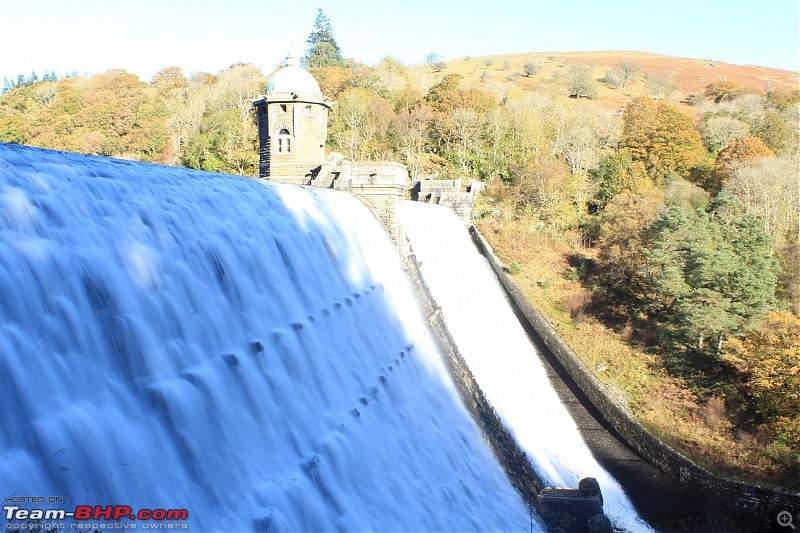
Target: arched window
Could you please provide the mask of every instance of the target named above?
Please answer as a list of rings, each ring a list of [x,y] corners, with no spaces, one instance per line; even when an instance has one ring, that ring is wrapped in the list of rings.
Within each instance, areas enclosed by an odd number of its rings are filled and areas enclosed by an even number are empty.
[[[278,153],[287,154],[291,152],[291,137],[287,129],[281,129],[278,134],[277,141],[278,139]]]

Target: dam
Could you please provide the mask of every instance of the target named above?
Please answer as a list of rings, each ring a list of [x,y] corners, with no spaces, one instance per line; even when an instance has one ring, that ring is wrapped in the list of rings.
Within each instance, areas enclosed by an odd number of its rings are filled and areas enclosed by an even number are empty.
[[[54,498],[66,512],[79,506],[187,510],[186,526],[193,531],[505,530],[544,529],[509,482],[461,403],[402,266],[401,258],[379,222],[357,197],[340,192],[9,145],[0,145],[0,373],[5,399],[0,408],[0,484],[6,497]],[[543,447],[537,459],[555,483],[603,473],[599,466],[576,467],[556,449]],[[622,523],[639,523],[623,494],[603,487]],[[539,434],[556,436],[562,429],[540,426]]]

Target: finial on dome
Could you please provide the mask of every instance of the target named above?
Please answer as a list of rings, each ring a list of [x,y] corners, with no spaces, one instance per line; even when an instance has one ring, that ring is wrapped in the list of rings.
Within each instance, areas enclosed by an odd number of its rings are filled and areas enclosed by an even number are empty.
[[[297,67],[301,66],[300,58],[298,54],[296,52],[292,51],[287,56],[286,62],[286,66],[293,66]]]
[[[296,47],[294,42],[292,42],[286,59],[286,66],[301,66],[301,60],[300,62],[301,55],[298,51]]]
[[[285,65],[276,71],[267,83],[265,94],[276,93],[293,93],[297,95],[309,95],[315,97],[321,97],[322,95],[318,84],[311,74],[301,66],[301,54],[292,46],[286,58]]]

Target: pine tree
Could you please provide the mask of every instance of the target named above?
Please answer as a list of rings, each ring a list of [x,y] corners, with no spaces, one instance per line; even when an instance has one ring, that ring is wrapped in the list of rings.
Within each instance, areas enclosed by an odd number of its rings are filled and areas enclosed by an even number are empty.
[[[309,47],[303,59],[304,67],[320,67],[341,66],[345,65],[340,49],[333,36],[333,31],[328,17],[323,13],[322,9],[318,9],[314,27],[307,40]]]
[[[734,201],[728,197],[719,197],[706,209],[688,210],[681,206],[673,206],[667,214],[658,218],[652,228],[655,243],[644,251],[655,297],[649,306],[653,311],[652,315],[662,326],[663,337],[703,350],[710,349],[720,351],[725,338],[733,334],[754,331],[775,304],[776,277],[777,265],[771,254],[769,238],[755,219],[743,215]]]

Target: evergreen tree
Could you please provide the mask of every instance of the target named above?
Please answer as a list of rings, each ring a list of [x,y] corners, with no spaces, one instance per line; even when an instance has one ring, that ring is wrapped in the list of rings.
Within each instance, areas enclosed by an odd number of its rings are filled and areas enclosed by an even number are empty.
[[[654,311],[652,315],[662,326],[664,338],[693,346],[700,350],[711,348],[719,350],[728,335],[755,330],[775,303],[777,264],[771,255],[769,238],[755,219],[743,215],[734,201],[728,197],[720,197],[705,210],[699,209],[692,211],[680,206],[673,206],[667,214],[659,217],[651,229],[654,245],[644,250],[655,299],[650,306]]]
[[[318,9],[314,27],[307,40],[309,46],[303,59],[304,67],[324,67],[337,66],[341,67],[345,65],[340,49],[333,36],[333,31],[328,17],[323,13],[322,9]]]

